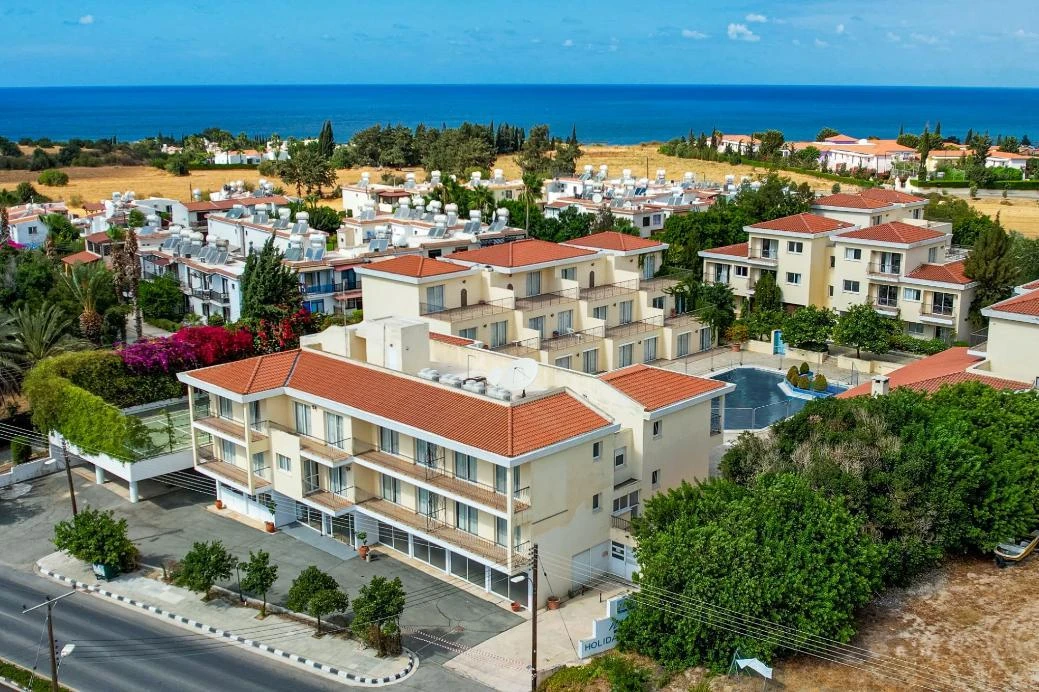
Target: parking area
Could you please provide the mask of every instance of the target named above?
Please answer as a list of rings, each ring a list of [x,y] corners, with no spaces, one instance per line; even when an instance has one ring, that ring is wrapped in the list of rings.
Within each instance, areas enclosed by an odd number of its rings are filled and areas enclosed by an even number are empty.
[[[238,558],[247,559],[249,550],[267,550],[279,566],[279,579],[268,598],[275,603],[282,603],[293,580],[303,568],[313,564],[336,577],[352,598],[372,576],[400,577],[408,597],[401,623],[406,633],[405,645],[420,655],[424,667],[445,661],[521,622],[521,617],[462,588],[382,553],[367,563],[354,557],[343,559],[284,533],[268,534],[206,510],[213,497],[178,488],[132,505],[104,486],[98,486],[74,474],[78,505],[109,509],[128,520],[131,535],[147,564],[160,565],[166,560],[182,558],[194,541],[220,539]],[[36,559],[53,551],[53,525],[71,515],[65,475],[57,474],[34,481],[30,487],[17,487],[0,497],[0,562],[30,571]],[[481,689],[436,666],[443,675],[450,676],[452,689]],[[234,582],[223,585],[234,588]]]

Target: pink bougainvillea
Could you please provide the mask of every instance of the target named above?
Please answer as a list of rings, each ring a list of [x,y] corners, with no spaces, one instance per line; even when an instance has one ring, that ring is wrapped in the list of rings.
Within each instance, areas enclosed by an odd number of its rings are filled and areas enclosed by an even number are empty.
[[[124,364],[133,372],[140,374],[154,373],[161,372],[166,373],[175,372],[195,367],[198,363],[193,348],[188,344],[176,342],[168,337],[141,341],[123,347],[119,352]]]
[[[245,358],[254,355],[254,337],[247,329],[230,330],[223,327],[207,326],[183,327],[171,336],[142,341],[122,347],[119,352],[125,365],[134,373],[170,373]]]

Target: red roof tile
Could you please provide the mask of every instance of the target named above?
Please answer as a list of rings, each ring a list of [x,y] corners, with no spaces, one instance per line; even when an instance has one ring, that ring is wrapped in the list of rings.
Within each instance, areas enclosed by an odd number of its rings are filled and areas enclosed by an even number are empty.
[[[1039,290],[1037,290],[1012,297],[989,306],[989,309],[1007,313],[1039,317]]]
[[[649,412],[725,387],[725,383],[717,380],[701,378],[669,370],[639,364],[600,375],[601,379],[640,404]]]
[[[702,251],[704,252],[726,255],[745,258],[749,257],[749,244],[746,242],[736,244],[718,247]]]
[[[908,244],[945,237],[944,233],[925,227],[912,225],[897,221],[891,222],[839,234],[837,239],[856,239],[879,242]]]
[[[1025,284],[1020,287],[1023,289],[1028,290],[1039,289],[1039,280],[1036,280]]]
[[[446,258],[467,262],[503,267],[518,267],[568,259],[596,254],[593,250],[583,249],[536,239],[525,239],[492,246],[451,254]]]
[[[908,204],[913,203],[927,202],[926,198],[921,197],[886,188],[868,188],[859,192],[859,195],[865,198],[892,203]]]
[[[457,346],[468,346],[475,342],[471,339],[454,335],[433,332],[429,332],[429,337],[431,340]]]
[[[62,258],[62,262],[70,266],[83,263],[92,263],[101,259],[101,256],[95,253],[84,250],[72,254]]]
[[[468,267],[432,258],[423,257],[415,255],[406,255],[373,263],[365,268],[365,270],[382,272],[418,278],[428,277],[468,271]]]
[[[607,231],[573,239],[562,244],[576,247],[601,249],[628,252],[629,251],[648,249],[664,249],[664,244],[654,240],[646,239],[633,235],[611,231]]]
[[[107,231],[100,231],[87,235],[84,239],[89,242],[96,244],[105,244],[114,242],[112,238],[109,236]]]
[[[854,224],[810,213],[802,213],[753,224],[750,228],[812,234],[824,233],[845,228],[852,228]]]
[[[822,206],[837,207],[857,209],[876,209],[891,206],[891,202],[868,198],[859,194],[843,193],[837,193],[818,198],[813,202],[813,206]]]
[[[970,355],[966,347],[954,347],[932,356],[926,357],[892,372],[889,376],[889,386],[892,390],[899,387],[908,387],[927,392],[934,392],[944,385],[968,381],[977,381],[999,389],[1017,390],[1028,388],[1029,384],[1006,379],[987,376],[972,372],[966,372],[967,368],[982,360],[981,357]],[[872,383],[867,382],[841,393],[838,397],[843,398],[870,394]]]
[[[190,374],[197,379],[239,394],[250,394],[284,386],[288,377],[301,351],[294,350],[280,353],[250,358],[191,371]]]
[[[924,280],[965,285],[974,281],[964,274],[964,260],[944,264],[922,264],[907,275],[907,277]]]

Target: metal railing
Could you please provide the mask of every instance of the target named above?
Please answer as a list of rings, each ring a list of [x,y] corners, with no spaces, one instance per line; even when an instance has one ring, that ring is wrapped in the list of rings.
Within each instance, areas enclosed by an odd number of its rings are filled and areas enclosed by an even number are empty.
[[[531,310],[546,306],[575,302],[579,297],[580,291],[576,288],[568,288],[557,291],[547,292],[515,299],[515,309],[520,310]]]
[[[664,322],[663,316],[655,316],[641,320],[637,320],[611,327],[606,327],[606,338],[622,338],[628,336],[654,331],[663,326]]]
[[[540,337],[533,337],[528,339],[516,341],[511,341],[494,347],[490,350],[515,356],[525,357],[533,356],[539,353],[542,341]]]
[[[555,351],[576,346],[583,344],[600,341],[604,338],[605,332],[605,328],[600,326],[587,329],[556,335],[553,331],[553,336],[541,339],[541,343],[540,348],[547,351]]]
[[[611,527],[624,531],[631,531],[632,524],[629,519],[619,516],[611,516]]]
[[[210,289],[209,294],[209,300],[213,302],[222,303],[230,303],[230,298],[229,293],[225,291],[219,291],[214,289]]]
[[[926,316],[948,318],[952,318],[954,313],[954,308],[937,305],[933,305],[922,308],[920,314]]]
[[[699,323],[699,315],[697,311],[689,311],[666,316],[664,319],[664,326],[672,327],[687,326],[693,323]]]
[[[335,283],[319,283],[321,284],[306,285],[302,285],[303,293],[307,295],[333,293],[335,290]]]
[[[875,308],[890,310],[898,309],[898,302],[897,298],[884,298],[874,295],[872,297]]]
[[[888,262],[875,262],[867,264],[867,274],[874,276],[887,277],[896,278],[901,275],[901,264]]]
[[[585,300],[595,300],[624,295],[637,292],[639,289],[639,279],[633,279],[624,281],[611,283],[593,287],[581,288],[579,292],[580,299]]]
[[[483,301],[465,306],[448,307],[443,304],[419,302],[420,315],[443,315],[450,318],[463,319],[508,312],[514,309],[514,298],[504,298],[487,301]]]
[[[334,463],[351,458],[353,438],[346,438],[330,441],[322,438],[298,431],[292,427],[279,424],[269,421],[268,426],[272,429],[297,436],[300,440],[301,451],[308,454],[321,457]]]

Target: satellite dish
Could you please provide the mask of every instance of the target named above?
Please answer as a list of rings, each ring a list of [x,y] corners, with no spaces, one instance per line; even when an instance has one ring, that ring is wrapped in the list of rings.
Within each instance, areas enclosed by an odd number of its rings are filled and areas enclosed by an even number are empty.
[[[602,194],[598,193],[595,193],[592,198],[593,203],[597,204],[601,204],[603,200]]]
[[[538,373],[539,365],[537,361],[529,358],[523,358],[516,360],[504,375],[505,382],[502,386],[513,391],[523,391],[535,381]]]

